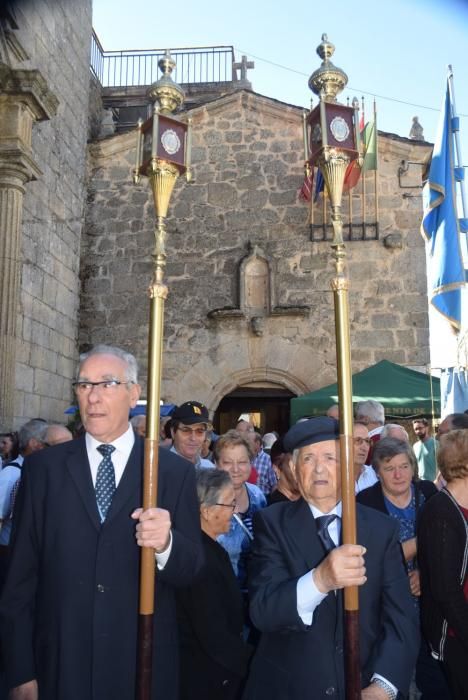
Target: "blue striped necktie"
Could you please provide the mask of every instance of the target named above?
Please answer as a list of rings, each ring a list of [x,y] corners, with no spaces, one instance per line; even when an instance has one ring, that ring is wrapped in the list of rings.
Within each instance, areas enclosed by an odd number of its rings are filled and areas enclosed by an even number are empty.
[[[101,444],[96,449],[104,456],[98,467],[95,486],[96,499],[101,518],[101,523],[105,520],[112,501],[113,496],[116,488],[114,466],[111,457],[112,452],[116,449],[112,444]]]

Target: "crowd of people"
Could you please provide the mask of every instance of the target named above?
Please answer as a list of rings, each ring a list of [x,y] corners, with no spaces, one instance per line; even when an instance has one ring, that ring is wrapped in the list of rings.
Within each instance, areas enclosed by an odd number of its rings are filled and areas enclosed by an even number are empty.
[[[342,589],[347,586],[359,587],[359,634],[362,700],[392,700],[408,697],[410,686],[417,688],[423,700],[460,700],[468,698],[468,414],[452,414],[441,421],[436,440],[425,417],[413,419],[414,446],[403,426],[385,421],[384,407],[374,400],[355,404],[353,451],[358,545],[341,544],[341,480],[338,406],[331,406],[326,416],[301,419],[282,436],[272,431],[263,436],[247,414],[222,435],[214,434],[207,407],[195,400],[185,401],[160,422],[158,507],[141,509],[142,470],[146,416],[129,417],[140,396],[135,357],[116,347],[97,346],[81,357],[74,387],[83,428],[77,437],[63,426],[36,419],[0,437],[0,587],[1,672],[5,693],[13,700],[130,700],[136,693],[140,546],[154,549],[156,581],[151,699],[158,700],[293,700],[346,696]]]

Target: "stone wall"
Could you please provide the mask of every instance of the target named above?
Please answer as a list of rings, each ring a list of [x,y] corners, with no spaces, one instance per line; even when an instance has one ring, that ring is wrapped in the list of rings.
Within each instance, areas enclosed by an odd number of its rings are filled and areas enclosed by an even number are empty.
[[[36,416],[63,421],[63,413],[71,398],[70,386],[76,361],[79,294],[79,262],[81,235],[84,217],[87,125],[88,119],[89,63],[91,33],[91,0],[59,0],[44,2],[23,0],[14,4],[18,29],[15,34],[30,58],[17,67],[39,69],[59,102],[57,114],[50,121],[33,125],[33,155],[42,172],[40,177],[26,186],[23,214],[22,247],[22,282],[20,304],[18,308],[15,424],[21,424],[27,418]]]
[[[283,386],[298,394],[335,381],[334,316],[330,281],[334,273],[329,242],[311,242],[307,207],[298,201],[298,191],[303,181],[302,110],[243,90],[191,111],[194,138],[193,159],[195,183],[177,183],[170,206],[167,277],[169,295],[166,308],[162,396],[173,403],[196,397],[214,410],[223,396],[237,386]],[[380,166],[380,240],[354,241],[348,244],[353,372],[385,358],[409,366],[424,365],[428,359],[427,301],[423,242],[418,230],[421,216],[421,189],[401,189],[397,173],[402,159],[423,162],[430,147],[394,136],[379,134]],[[145,293],[151,275],[154,214],[149,187],[144,180],[137,188],[130,183],[136,145],[134,133],[115,136],[90,146],[88,205],[83,251],[80,343],[83,347],[100,341],[114,342],[136,353],[142,367],[143,381],[146,371],[148,302]],[[243,308],[239,270],[253,249],[269,265],[271,293],[259,322],[254,322],[252,310]]]

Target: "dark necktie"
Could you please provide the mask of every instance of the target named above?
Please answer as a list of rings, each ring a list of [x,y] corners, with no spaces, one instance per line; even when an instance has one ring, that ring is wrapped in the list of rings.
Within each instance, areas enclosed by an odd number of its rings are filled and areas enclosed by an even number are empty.
[[[315,520],[317,527],[317,533],[324,547],[326,552],[328,552],[335,548],[336,546],[328,531],[328,527],[334,520],[339,517],[335,514],[330,514],[323,516],[317,517]]]
[[[101,522],[105,521],[116,487],[114,466],[112,462],[111,455],[115,448],[112,444],[101,444],[96,449],[104,456],[98,467],[95,486],[96,499],[101,518]]]

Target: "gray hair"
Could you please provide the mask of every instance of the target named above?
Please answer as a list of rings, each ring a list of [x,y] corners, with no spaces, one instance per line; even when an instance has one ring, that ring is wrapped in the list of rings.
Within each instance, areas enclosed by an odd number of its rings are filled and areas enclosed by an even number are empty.
[[[198,469],[196,475],[196,483],[199,505],[212,506],[219,502],[221,493],[224,489],[233,484],[228,472],[216,469]]]
[[[121,359],[126,365],[126,379],[130,382],[138,383],[138,366],[136,358],[131,354],[117,347],[103,344],[98,344],[86,352],[80,355],[78,372],[78,374],[84,362],[91,356],[100,354],[111,355]]]
[[[384,425],[385,419],[385,414],[384,407],[379,401],[372,400],[356,402],[355,407],[355,417],[357,420],[368,419],[370,422]]]
[[[35,439],[39,442],[44,443],[46,439],[46,434],[49,426],[48,422],[42,419],[32,419],[23,425],[20,429],[18,434],[19,446],[19,450],[21,453],[26,450],[31,439]]]
[[[382,463],[387,461],[398,455],[403,454],[407,457],[412,469],[414,476],[417,476],[417,463],[414,452],[410,444],[403,440],[388,437],[379,440],[374,444],[372,456],[372,465],[377,472]]]
[[[140,414],[133,416],[130,420],[131,425],[135,428],[138,428],[141,423],[145,420],[146,420],[146,415],[144,414]]]
[[[394,430],[401,430],[406,436],[406,440],[410,440],[407,432],[404,427],[398,424],[394,423],[387,423],[384,427],[380,435],[381,439],[387,438],[388,437],[392,437],[390,433]],[[398,439],[400,438],[395,438]]]

